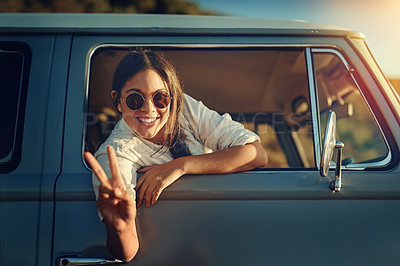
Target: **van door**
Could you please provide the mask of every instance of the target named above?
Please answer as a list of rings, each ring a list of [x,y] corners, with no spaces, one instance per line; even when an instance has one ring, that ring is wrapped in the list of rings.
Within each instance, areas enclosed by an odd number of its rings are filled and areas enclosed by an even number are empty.
[[[184,176],[164,191],[156,205],[148,209],[141,206],[138,210],[139,252],[131,265],[261,265],[268,264],[291,265],[382,264],[382,255],[388,265],[398,260],[400,214],[392,210],[399,208],[399,187],[397,183],[398,170],[396,166],[398,153],[398,124],[388,126],[388,121],[395,120],[389,109],[386,114],[378,107],[384,103],[370,104],[371,98],[382,98],[374,83],[360,85],[362,75],[369,75],[364,66],[357,64],[353,66],[362,69],[354,80],[349,73],[348,62],[335,52],[329,59],[322,56],[325,51],[316,49],[321,45],[341,46],[354,63],[360,61],[348,45],[330,38],[319,39],[314,49],[300,44],[317,42],[311,38],[291,38],[292,45],[282,46],[280,38],[256,36],[246,39],[246,45],[236,45],[244,40],[233,36],[214,37],[194,36],[143,36],[126,37],[77,36],[73,40],[68,87],[62,173],[57,181],[54,241],[54,257],[66,264],[70,261],[111,262],[105,243],[106,232],[98,217],[91,182],[91,172],[82,159],[83,150],[94,151],[105,137],[115,118],[111,116],[105,120],[98,119],[106,104],[113,70],[120,58],[136,46],[144,46],[155,41],[163,44],[154,48],[168,55],[182,74],[187,92],[219,112],[229,112],[233,118],[259,134],[272,163],[264,168],[237,174]],[[324,114],[327,104],[345,113],[349,100],[338,101],[351,93],[358,95],[370,114],[367,119],[381,137],[377,155],[368,155],[347,153],[341,193],[332,192],[329,186],[333,173],[321,178],[319,171],[320,156],[324,129]],[[348,134],[341,133],[346,140],[344,149],[352,144]],[[340,84],[348,91],[343,94]],[[343,70],[345,78],[340,80]]]

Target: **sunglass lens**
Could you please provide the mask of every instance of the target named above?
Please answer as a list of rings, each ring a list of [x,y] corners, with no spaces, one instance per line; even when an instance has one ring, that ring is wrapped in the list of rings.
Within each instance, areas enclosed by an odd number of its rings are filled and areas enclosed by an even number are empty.
[[[165,108],[169,105],[170,101],[170,96],[165,92],[157,92],[153,97],[153,101],[154,105],[158,108]]]
[[[144,100],[142,96],[140,94],[136,93],[133,93],[129,95],[128,96],[126,99],[126,104],[129,108],[133,110],[137,110],[141,108],[142,108],[143,104],[144,104]]]

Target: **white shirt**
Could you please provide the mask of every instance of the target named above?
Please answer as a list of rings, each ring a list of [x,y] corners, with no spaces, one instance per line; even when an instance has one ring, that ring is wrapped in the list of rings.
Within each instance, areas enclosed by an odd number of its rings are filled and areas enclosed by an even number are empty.
[[[183,110],[180,119],[181,127],[186,135],[185,143],[192,155],[203,154],[207,152],[220,150],[253,142],[260,139],[255,133],[244,128],[243,125],[232,120],[229,114],[220,115],[216,112],[209,109],[200,101],[198,101],[185,94],[183,96]],[[169,151],[156,153],[163,146],[151,142],[137,135],[126,123],[122,118],[117,124],[105,142],[100,146],[95,155],[95,156],[109,178],[111,175],[107,153],[107,146],[110,145],[115,149],[121,174],[124,180],[130,194],[135,198],[135,190],[137,175],[136,171],[140,168],[156,164],[161,164],[173,160],[172,156]],[[93,185],[97,199],[100,183],[93,173],[92,178]]]

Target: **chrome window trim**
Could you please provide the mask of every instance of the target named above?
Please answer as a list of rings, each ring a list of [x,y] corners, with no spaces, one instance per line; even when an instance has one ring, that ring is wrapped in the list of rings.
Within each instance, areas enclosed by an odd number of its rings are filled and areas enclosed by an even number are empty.
[[[360,163],[350,164],[342,167],[343,169],[362,170],[366,168],[379,167],[383,167],[387,166],[390,162],[392,158],[392,153],[386,137],[379,122],[366,98],[353,74],[354,68],[350,65],[342,54],[338,50],[331,48],[311,48],[311,53],[328,53],[334,54],[339,57],[339,58],[347,69],[351,76],[363,99],[372,115],[379,130],[383,138],[385,143],[388,150],[387,156],[382,160],[377,162],[365,163]],[[316,94],[317,92],[318,94],[316,86],[315,87]],[[331,169],[334,169],[331,164]],[[318,129],[320,124],[318,122]],[[318,155],[320,156],[320,152]]]
[[[282,48],[298,48],[321,47],[338,48],[337,46],[328,44],[322,44],[318,45],[309,43],[300,43],[296,44],[290,43],[291,44],[281,43],[262,44],[256,43],[239,44],[227,43],[203,43],[171,43],[149,44],[141,43],[137,44],[129,43],[102,43],[94,46],[89,50],[88,55],[88,60],[97,49],[111,47],[121,48],[132,47],[147,47],[184,48]]]
[[[314,148],[314,154],[316,167],[319,169],[320,168],[321,154],[322,150],[321,149],[321,136],[319,128],[320,123],[319,114],[319,108],[317,94],[317,86],[315,86],[315,79],[313,62],[312,58],[311,49],[306,47],[306,61],[308,77],[311,106],[311,111],[313,128]]]
[[[86,58],[85,80],[85,93],[83,106],[82,119],[82,143],[81,147],[82,151],[81,154],[81,159],[83,163],[85,168],[86,168],[90,171],[92,171],[93,170],[89,167],[84,158],[86,140],[87,130],[87,123],[88,105],[89,87],[91,63],[91,59],[94,53],[97,49],[98,48],[94,49],[93,46],[89,51]]]

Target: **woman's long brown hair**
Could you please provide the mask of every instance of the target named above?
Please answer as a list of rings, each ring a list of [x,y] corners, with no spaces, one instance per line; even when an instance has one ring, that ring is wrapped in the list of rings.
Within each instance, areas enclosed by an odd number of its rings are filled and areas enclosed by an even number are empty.
[[[117,107],[120,100],[121,91],[127,81],[138,73],[144,70],[151,69],[157,72],[163,79],[167,83],[170,95],[172,97],[170,105],[169,117],[165,125],[165,130],[166,138],[162,146],[170,150],[174,158],[184,156],[189,152],[186,146],[178,149],[171,149],[179,142],[178,146],[182,146],[185,137],[180,127],[179,118],[182,111],[183,91],[182,83],[176,70],[172,63],[161,54],[148,49],[139,48],[128,53],[120,62],[115,71],[112,86],[112,90],[116,91],[116,95],[113,101],[114,106],[118,111]],[[174,150],[180,150],[179,154],[175,154]]]

